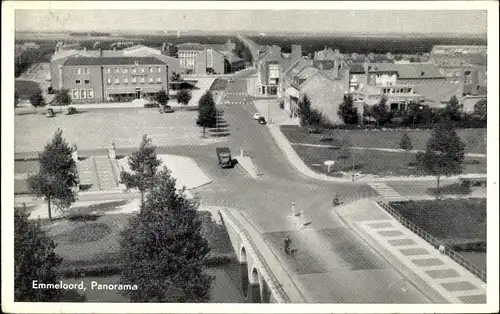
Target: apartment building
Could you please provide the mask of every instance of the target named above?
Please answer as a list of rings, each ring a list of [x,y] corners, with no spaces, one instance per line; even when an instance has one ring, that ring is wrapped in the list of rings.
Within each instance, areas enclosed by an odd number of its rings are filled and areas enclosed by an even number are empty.
[[[77,57],[73,58],[68,58],[59,70],[61,79],[60,83],[63,88],[69,90],[73,103],[93,103],[128,99],[141,98],[148,96],[152,96],[162,89],[168,90],[168,65],[156,58],[152,57]]]
[[[281,75],[281,65],[284,59],[281,53],[281,47],[274,45],[272,46],[268,46],[258,53],[259,54],[257,62],[257,72],[258,76],[256,84],[256,91],[258,95],[273,96],[278,95],[278,91],[279,83]]]
[[[224,44],[211,44],[189,43],[185,43],[177,45],[178,51],[178,56],[182,70],[186,72],[192,72],[198,74],[214,73],[221,74],[229,72],[232,67],[237,67],[237,63],[242,61],[240,59],[235,57],[233,52],[236,45],[229,40]]]

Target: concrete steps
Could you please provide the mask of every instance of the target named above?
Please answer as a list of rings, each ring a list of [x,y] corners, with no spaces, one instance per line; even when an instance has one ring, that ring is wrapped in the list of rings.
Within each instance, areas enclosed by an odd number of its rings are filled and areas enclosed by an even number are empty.
[[[111,162],[108,156],[96,156],[95,159],[95,163],[100,186],[100,189],[105,191],[112,190],[118,190],[118,184],[116,181],[114,173]]]
[[[97,170],[95,164],[94,158],[93,156],[80,161],[77,164],[77,169],[79,177],[80,182],[80,186],[91,186],[87,191],[99,191],[100,189],[99,183],[99,179],[97,175]]]

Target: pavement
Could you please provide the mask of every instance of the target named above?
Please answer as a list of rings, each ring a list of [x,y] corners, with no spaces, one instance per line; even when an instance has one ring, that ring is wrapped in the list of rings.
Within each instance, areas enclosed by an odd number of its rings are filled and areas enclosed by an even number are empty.
[[[430,298],[439,303],[443,301],[450,303],[486,303],[486,284],[474,275],[447,256],[441,253],[422,238],[405,227],[376,203],[367,199],[354,202],[334,209],[331,214],[339,217],[370,245],[406,275],[401,283],[405,288],[410,281],[417,282],[423,287]]]

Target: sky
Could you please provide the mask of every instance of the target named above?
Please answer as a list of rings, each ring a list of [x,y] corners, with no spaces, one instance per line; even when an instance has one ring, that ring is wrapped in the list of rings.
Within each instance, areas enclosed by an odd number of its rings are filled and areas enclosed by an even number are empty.
[[[415,10],[372,10],[368,11],[354,10],[213,10],[142,10],[138,9],[112,10],[79,10],[16,10],[15,17],[15,30],[44,31],[71,30],[121,31],[126,30],[181,30],[237,31],[248,30],[267,32],[285,31],[290,32],[328,32],[332,33],[353,32],[382,33],[439,33],[482,34],[487,32],[487,10],[435,10],[431,11]]]

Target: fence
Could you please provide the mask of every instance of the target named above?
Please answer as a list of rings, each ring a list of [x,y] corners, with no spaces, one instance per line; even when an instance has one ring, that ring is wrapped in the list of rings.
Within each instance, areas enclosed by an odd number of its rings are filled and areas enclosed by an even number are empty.
[[[387,203],[382,201],[377,201],[378,204],[407,228],[419,236],[437,249],[443,246],[444,248],[443,253],[472,273],[478,277],[484,282],[486,282],[486,271],[479,268],[473,263],[461,255],[445,245],[440,241],[436,238],[414,224],[410,221],[405,218]]]
[[[274,275],[272,271],[267,264],[264,258],[258,250],[256,245],[253,240],[248,233],[234,217],[230,213],[230,212],[224,209],[223,213],[229,217],[239,230],[246,238],[250,244],[251,248],[255,253],[262,266],[269,276],[270,281],[269,286],[275,289],[279,294],[284,303],[291,303],[290,299],[284,290],[283,286],[277,279]],[[222,212],[219,211],[219,215],[222,216]],[[223,217],[220,218],[224,221]]]

